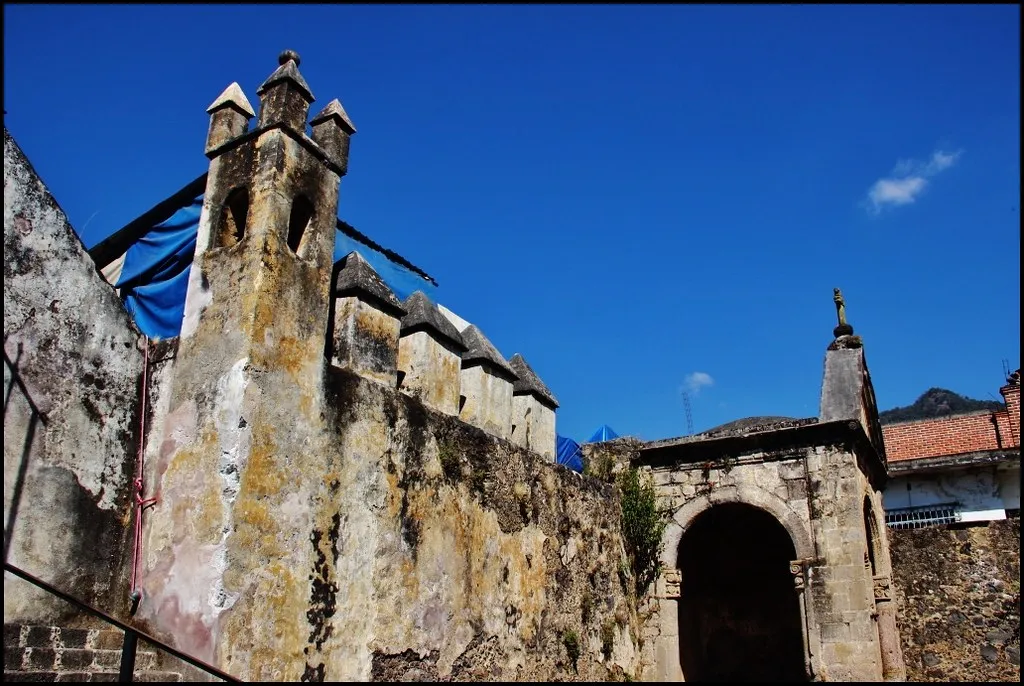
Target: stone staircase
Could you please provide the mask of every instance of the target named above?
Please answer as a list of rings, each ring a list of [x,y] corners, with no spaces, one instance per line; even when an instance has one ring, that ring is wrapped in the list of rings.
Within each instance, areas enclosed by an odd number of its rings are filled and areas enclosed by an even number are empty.
[[[79,682],[90,681],[117,682],[124,634],[117,629],[94,629],[4,624],[4,681],[42,682],[67,681]],[[134,680],[141,682],[178,682],[183,680],[180,672],[160,671],[156,652],[140,640],[136,656]]]

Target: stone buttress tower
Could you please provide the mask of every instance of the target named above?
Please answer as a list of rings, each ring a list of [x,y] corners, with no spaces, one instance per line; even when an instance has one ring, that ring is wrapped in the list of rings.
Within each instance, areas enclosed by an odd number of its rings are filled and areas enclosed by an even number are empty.
[[[259,88],[260,108],[255,127],[248,130],[253,111],[237,84],[232,84],[208,109],[211,118],[206,148],[210,166],[160,452],[150,490],[159,500],[146,515],[145,561],[138,619],[188,652],[246,680],[297,680],[302,665],[310,631],[307,613],[313,594],[309,573],[318,554],[309,532],[328,528],[317,519],[325,516],[333,457],[323,437],[322,386],[340,177],[346,174],[349,138],[356,131],[337,99],[310,121],[312,136],[306,136],[307,116],[313,95],[299,71],[299,56],[289,51],[280,55],[280,65]]]
[[[844,449],[821,453],[807,461],[809,500],[818,558],[804,563],[812,598],[811,610],[820,640],[820,653],[814,656],[821,667],[817,672],[828,680],[857,681],[869,680],[904,681],[906,676],[897,626],[890,556],[881,495],[887,476],[886,455],[873,388],[861,340],[847,321],[843,296],[838,288],[833,291],[839,321],[826,354],[818,422],[847,423],[854,431],[854,439],[847,441]]]

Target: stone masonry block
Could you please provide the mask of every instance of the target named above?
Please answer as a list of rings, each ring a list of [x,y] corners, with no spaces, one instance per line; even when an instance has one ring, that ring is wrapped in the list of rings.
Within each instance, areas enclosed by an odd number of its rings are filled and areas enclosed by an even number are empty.
[[[5,645],[4,650],[4,668],[5,672],[13,670],[18,670],[22,669],[23,661],[25,650],[19,646],[15,645],[11,646]]]
[[[844,622],[829,622],[821,625],[821,637],[823,642],[833,642],[848,641],[850,638],[850,626]]]
[[[60,628],[58,640],[61,648],[83,648],[90,647],[87,643],[90,633],[88,629],[72,628]]]
[[[56,631],[54,628],[41,626],[33,626],[28,628],[27,633],[24,639],[24,645],[33,648],[52,647],[54,642]]]

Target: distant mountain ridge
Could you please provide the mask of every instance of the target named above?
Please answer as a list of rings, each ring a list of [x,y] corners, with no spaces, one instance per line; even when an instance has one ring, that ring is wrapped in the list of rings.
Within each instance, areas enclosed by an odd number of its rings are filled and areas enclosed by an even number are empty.
[[[942,417],[952,415],[984,410],[1005,410],[1005,403],[994,400],[981,400],[971,399],[948,390],[939,388],[931,388],[922,394],[912,405],[890,409],[879,413],[879,420],[883,424]]]

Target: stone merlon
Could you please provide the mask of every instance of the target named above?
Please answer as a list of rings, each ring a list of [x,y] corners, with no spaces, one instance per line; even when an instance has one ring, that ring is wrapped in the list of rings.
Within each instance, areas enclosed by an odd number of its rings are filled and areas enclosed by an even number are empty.
[[[249,120],[255,116],[251,105],[238,84],[234,82],[223,91],[206,110],[210,117],[210,121],[205,152],[209,156],[216,156],[224,146],[246,133]]]
[[[298,57],[286,51],[280,58],[281,65],[257,88],[257,95],[261,96],[274,85],[286,81],[293,85],[303,96],[307,102],[313,102],[315,99],[308,85],[298,70]]]
[[[333,99],[321,112],[311,119],[310,124],[314,126],[333,119],[342,130],[351,135],[356,133],[356,129],[354,125],[338,99]]]
[[[407,298],[403,304],[407,314],[401,319],[401,336],[405,336],[420,331],[428,331],[447,342],[458,352],[465,352],[467,348],[459,331],[438,310],[422,291],[416,291]]]
[[[221,93],[207,109],[206,112],[210,114],[225,108],[231,108],[248,118],[254,117],[255,113],[251,105],[237,82],[233,82]]]
[[[558,408],[558,403],[554,396],[519,353],[515,353],[509,361],[509,365],[517,377],[513,387],[514,395],[532,394],[539,400],[553,409]]]
[[[333,286],[333,293],[336,298],[356,295],[373,304],[383,311],[397,318],[403,318],[407,312],[398,299],[377,273],[358,252],[353,251],[337,263],[338,267]]]
[[[258,122],[258,128],[282,126],[301,136],[305,131],[309,106],[315,99],[309,87],[298,70],[298,57],[293,51],[286,51],[279,56],[279,66],[256,91],[261,101]]]
[[[462,356],[462,368],[470,367],[479,364],[487,365],[496,373],[511,382],[517,381],[519,377],[494,346],[475,325],[471,325],[460,333],[467,349]]]

